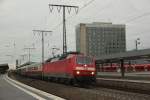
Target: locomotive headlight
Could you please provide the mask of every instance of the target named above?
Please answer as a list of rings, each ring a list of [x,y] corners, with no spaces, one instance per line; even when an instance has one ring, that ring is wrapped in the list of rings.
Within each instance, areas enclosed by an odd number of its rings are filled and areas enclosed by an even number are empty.
[[[75,72],[79,75],[80,73],[80,71]]]
[[[90,73],[93,75],[96,73],[92,72]]]

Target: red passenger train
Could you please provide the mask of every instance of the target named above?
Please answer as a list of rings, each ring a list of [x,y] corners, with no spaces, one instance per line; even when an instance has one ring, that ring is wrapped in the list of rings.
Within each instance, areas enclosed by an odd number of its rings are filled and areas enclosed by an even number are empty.
[[[133,64],[131,63],[130,65],[125,63],[124,68],[125,68],[125,72],[139,72],[150,71],[150,62],[142,63],[140,63],[142,62]],[[112,64],[102,65],[104,66],[101,65],[97,66],[97,71],[100,72],[120,72],[121,68],[120,66],[122,65],[115,63],[114,64],[110,65]]]
[[[47,60],[43,65],[40,63],[36,63],[29,65],[27,65],[17,69],[17,72],[22,75],[31,77],[42,78],[47,80],[51,80],[64,81],[70,83],[87,83],[92,83],[96,81],[96,73],[95,60],[91,57],[86,56],[82,54],[74,52],[69,52],[71,53],[68,53],[59,57],[52,58]]]

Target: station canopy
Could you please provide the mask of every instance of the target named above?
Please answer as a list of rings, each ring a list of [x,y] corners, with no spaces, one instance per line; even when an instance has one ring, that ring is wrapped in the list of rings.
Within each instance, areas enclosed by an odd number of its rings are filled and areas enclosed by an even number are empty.
[[[0,64],[0,73],[5,73],[9,68],[8,64]]]
[[[108,55],[101,56],[96,58],[96,62],[97,64],[111,62],[116,62],[122,60],[120,59],[126,60],[130,60],[145,59],[150,59],[150,49],[145,49],[143,50],[138,50],[130,51],[119,53],[112,54]]]

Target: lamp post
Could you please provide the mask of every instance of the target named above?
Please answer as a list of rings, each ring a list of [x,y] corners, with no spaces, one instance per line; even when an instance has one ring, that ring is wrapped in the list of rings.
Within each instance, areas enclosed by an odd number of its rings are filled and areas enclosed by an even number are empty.
[[[141,42],[140,43],[140,38],[138,38],[135,40],[136,52],[138,50],[138,46]]]

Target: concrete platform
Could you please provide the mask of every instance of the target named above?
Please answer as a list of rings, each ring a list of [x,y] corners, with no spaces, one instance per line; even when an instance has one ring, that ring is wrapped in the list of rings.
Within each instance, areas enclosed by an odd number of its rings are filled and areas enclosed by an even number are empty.
[[[146,80],[136,80],[122,79],[105,78],[97,78],[97,85],[100,86],[111,88],[116,89],[114,88],[118,89],[136,92],[140,93],[149,94],[150,94],[150,81]]]
[[[66,100],[64,99],[59,97],[48,93],[37,89],[29,86],[17,81],[12,79],[7,76],[7,74],[3,75],[0,75],[0,100]]]
[[[28,95],[28,94],[13,86],[6,81],[4,75],[0,75],[0,100],[38,100],[30,95]]]

